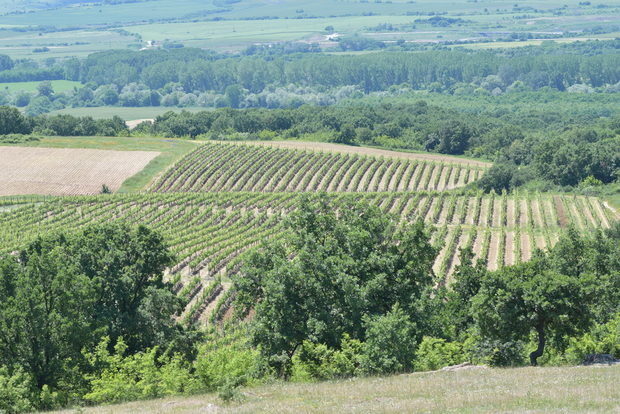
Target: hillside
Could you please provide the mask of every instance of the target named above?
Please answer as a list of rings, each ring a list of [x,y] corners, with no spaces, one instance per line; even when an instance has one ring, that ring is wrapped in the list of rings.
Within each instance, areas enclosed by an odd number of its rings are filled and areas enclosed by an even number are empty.
[[[620,411],[620,395],[616,387],[620,380],[620,366],[610,367],[531,368],[503,369],[478,369],[449,372],[416,373],[383,378],[369,378],[308,384],[285,384],[279,383],[253,388],[242,389],[242,401],[226,405],[214,394],[136,402],[123,405],[89,408],[82,411],[89,414],[162,413],[178,414],[201,413],[331,413],[335,412],[364,413],[372,412],[383,413],[421,412],[430,413],[463,412],[488,413],[543,413],[557,412],[568,413],[610,413]],[[62,413],[73,413],[69,410]]]

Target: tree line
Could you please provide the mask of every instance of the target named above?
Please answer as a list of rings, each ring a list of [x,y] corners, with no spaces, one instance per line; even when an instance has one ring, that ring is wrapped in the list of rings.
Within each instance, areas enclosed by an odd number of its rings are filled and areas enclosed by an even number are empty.
[[[101,106],[105,105],[138,106],[268,107],[272,108],[295,107],[307,103],[325,105],[337,102],[341,99],[397,89],[422,90],[458,95],[499,94],[548,88],[552,90],[584,93],[617,91],[620,80],[620,58],[617,52],[620,41],[611,40],[604,42],[588,42],[574,46],[549,45],[526,48],[518,51],[430,50],[413,52],[387,51],[362,55],[327,55],[309,50],[304,53],[288,53],[286,48],[277,48],[269,53],[256,48],[243,54],[233,56],[197,49],[181,49],[142,51],[117,50],[95,53],[84,59],[51,60],[48,67],[29,61],[13,61],[5,55],[0,61],[0,82],[37,81],[64,79],[82,82],[83,86],[71,92],[35,96],[25,93],[0,95],[0,102],[28,108],[32,115],[68,106]]]
[[[512,114],[502,119],[486,114],[466,114],[419,101],[414,103],[353,104],[330,107],[304,106],[294,109],[249,109],[239,110],[224,108],[212,111],[167,113],[157,117],[154,123],[143,123],[131,132],[120,117],[95,120],[90,117],[77,117],[66,115],[27,117],[14,108],[0,106],[0,134],[26,134],[68,136],[112,136],[143,135],[212,140],[248,140],[299,139],[332,142],[351,145],[363,145],[394,149],[418,150],[451,155],[465,155],[496,161],[495,165],[477,185],[487,191],[499,192],[534,183],[541,189],[600,185],[617,182],[620,178],[620,119],[590,117],[589,126],[583,126],[583,121],[547,113],[527,113],[528,121],[523,123],[522,114]]]

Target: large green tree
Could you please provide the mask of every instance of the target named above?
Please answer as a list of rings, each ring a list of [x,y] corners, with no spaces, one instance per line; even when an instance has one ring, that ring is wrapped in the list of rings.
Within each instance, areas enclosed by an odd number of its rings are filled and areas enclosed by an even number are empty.
[[[356,203],[331,204],[324,196],[316,199],[306,199],[287,221],[288,236],[282,241],[268,243],[250,257],[240,276],[235,280],[238,302],[245,311],[255,310],[254,341],[274,364],[284,368],[300,345],[306,340],[337,348],[344,334],[362,341],[365,337],[365,319],[387,314],[397,304],[414,323],[417,316],[416,305],[423,292],[432,283],[432,267],[437,251],[430,245],[428,230],[421,221],[398,229],[395,218],[381,212],[377,207]]]
[[[584,331],[593,320],[593,305],[596,298],[596,279],[592,274],[582,273],[575,275],[562,273],[541,254],[529,262],[488,273],[482,281],[478,294],[473,298],[472,311],[483,338],[505,341],[528,341],[531,334],[535,334],[537,345],[536,349],[530,353],[530,364],[536,365],[550,339],[560,348],[564,338]]]
[[[153,345],[164,345],[174,337],[176,330],[171,315],[178,310],[178,301],[162,278],[164,268],[172,263],[172,258],[160,235],[144,227],[130,227],[112,224],[87,228],[74,234],[63,234],[41,237],[16,254],[0,257],[0,365],[22,370],[32,376],[35,385],[40,389],[45,385],[68,392],[75,386],[79,386],[83,361],[82,350],[94,347],[104,335],[114,339],[123,336],[133,352]]]

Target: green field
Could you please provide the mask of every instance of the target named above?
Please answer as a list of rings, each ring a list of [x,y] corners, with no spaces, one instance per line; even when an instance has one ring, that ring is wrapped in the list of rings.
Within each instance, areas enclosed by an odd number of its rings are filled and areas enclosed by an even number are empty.
[[[229,50],[239,50],[252,44],[300,40],[320,43],[324,47],[333,47],[338,45],[324,40],[325,26],[333,26],[338,34],[347,36],[357,34],[390,43],[401,39],[410,42],[437,42],[461,40],[481,41],[504,37],[512,33],[530,33],[534,39],[547,34],[564,42],[585,39],[608,39],[613,33],[590,35],[579,33],[594,26],[611,32],[617,29],[620,7],[612,5],[605,8],[582,4],[578,0],[556,1],[527,0],[517,3],[501,0],[478,2],[462,0],[372,2],[353,0],[321,0],[301,5],[298,1],[290,0],[273,1],[245,0],[230,3],[198,0],[152,0],[146,1],[110,4],[94,3],[79,3],[69,7],[52,7],[59,5],[51,1],[45,8],[42,2],[27,6],[22,2],[3,7],[15,11],[31,10],[27,13],[0,15],[0,26],[21,28],[37,26],[72,27],[72,31],[49,31],[42,33],[35,29],[24,31],[6,30],[0,31],[0,52],[19,58],[44,59],[50,57],[84,56],[93,52],[122,48],[137,48],[145,46],[148,40],[174,40],[189,46]],[[429,13],[449,11],[442,17],[459,18],[465,22],[439,26],[413,21],[428,19]],[[485,43],[479,47],[514,47],[541,42],[534,40],[529,42]],[[376,29],[381,24],[396,25],[396,30]],[[48,46],[49,52],[34,53],[33,48]],[[562,32],[572,32],[573,36],[563,38]]]
[[[382,378],[368,378],[326,382],[313,384],[276,383],[258,387],[242,389],[240,401],[226,404],[214,394],[136,402],[122,405],[88,408],[83,411],[90,414],[161,413],[181,414],[201,412],[268,413],[402,413],[406,412],[443,413],[517,413],[521,412],[538,413],[611,413],[620,411],[620,395],[616,386],[620,381],[620,366],[610,367],[531,368],[505,369],[477,369],[452,372],[440,372],[418,373]],[[62,411],[67,414],[75,411]]]
[[[18,92],[22,91],[29,92],[37,92],[37,88],[41,82],[36,81],[32,82],[20,82],[4,83],[0,83],[0,90],[11,92]],[[77,87],[81,87],[83,85],[79,82],[70,81],[62,80],[51,80],[52,87],[55,92],[65,92],[70,91]]]
[[[177,112],[186,111],[195,112],[209,110],[209,108],[191,107],[184,108],[172,107],[91,107],[67,108],[51,112],[50,115],[61,114],[67,114],[75,116],[89,116],[95,119],[101,119],[110,118],[114,116],[118,116],[124,120],[151,119],[170,111]]]

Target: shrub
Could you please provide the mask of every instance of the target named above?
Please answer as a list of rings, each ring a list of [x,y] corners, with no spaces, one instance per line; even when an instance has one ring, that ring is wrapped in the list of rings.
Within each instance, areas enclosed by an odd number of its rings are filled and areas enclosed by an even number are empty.
[[[195,365],[196,374],[201,381],[203,386],[210,391],[217,390],[225,386],[230,387],[236,387],[248,384],[259,377],[261,366],[260,359],[258,351],[249,348],[244,344],[239,342],[235,342],[224,346],[212,347],[208,345],[203,345],[200,349]]]
[[[416,371],[428,371],[440,369],[440,368],[461,363],[467,360],[467,354],[464,350],[463,344],[456,342],[447,342],[444,338],[424,337],[416,352],[415,364],[414,364]]]
[[[478,360],[491,366],[496,367],[504,367],[519,366],[524,364],[524,344],[520,341],[512,341],[504,342],[497,340],[487,340],[479,343],[475,351]]]
[[[353,376],[359,374],[360,367],[362,359],[363,343],[358,340],[350,338],[346,333],[342,338],[341,348],[338,350],[330,348],[326,345],[322,344],[316,344],[309,341],[304,341],[302,347],[293,358],[292,376],[294,380],[302,381],[313,380],[323,380]]]
[[[157,347],[132,355],[124,356],[127,346],[121,338],[114,347],[114,354],[108,352],[109,338],[105,338],[87,358],[93,367],[100,368],[100,372],[90,378],[91,390],[84,398],[95,403],[112,403],[131,400],[159,397],[196,392],[200,386],[199,381],[190,373],[190,368],[180,356],[157,356],[158,351]]]
[[[363,371],[369,374],[384,374],[402,372],[411,368],[414,355],[416,342],[415,335],[415,325],[397,303],[386,315],[369,318],[365,318],[364,323],[366,327],[366,339],[363,352]]]

